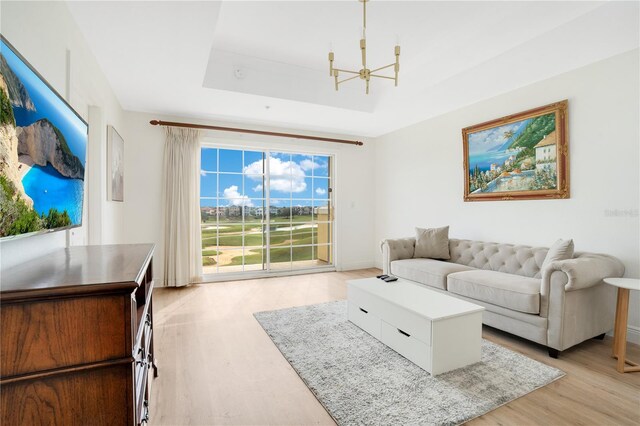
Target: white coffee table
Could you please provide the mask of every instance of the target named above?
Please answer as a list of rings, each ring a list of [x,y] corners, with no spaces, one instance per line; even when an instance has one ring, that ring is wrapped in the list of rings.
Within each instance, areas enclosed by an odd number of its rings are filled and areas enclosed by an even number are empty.
[[[348,281],[348,317],[350,321],[406,358],[433,375],[439,374],[481,361],[482,320],[482,307],[401,279],[395,282],[388,283],[376,278],[363,279]]]

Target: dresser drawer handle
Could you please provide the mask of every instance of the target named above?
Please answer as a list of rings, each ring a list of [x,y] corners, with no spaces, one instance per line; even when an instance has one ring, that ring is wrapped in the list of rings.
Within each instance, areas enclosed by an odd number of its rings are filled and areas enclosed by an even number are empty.
[[[148,424],[149,420],[149,409],[148,402],[146,399],[143,404],[144,406],[144,416],[141,420],[141,424]]]
[[[363,313],[368,314],[368,311],[360,307],[360,309],[359,307],[360,311],[365,312]]]
[[[410,337],[410,334],[407,333],[400,329],[397,329],[399,333],[407,337]]]

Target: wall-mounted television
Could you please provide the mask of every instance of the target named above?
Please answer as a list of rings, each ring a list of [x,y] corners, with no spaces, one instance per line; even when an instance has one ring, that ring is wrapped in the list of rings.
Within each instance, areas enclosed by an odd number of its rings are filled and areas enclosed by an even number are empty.
[[[88,125],[4,37],[0,36],[0,239],[77,227],[82,225],[85,168],[88,133]]]

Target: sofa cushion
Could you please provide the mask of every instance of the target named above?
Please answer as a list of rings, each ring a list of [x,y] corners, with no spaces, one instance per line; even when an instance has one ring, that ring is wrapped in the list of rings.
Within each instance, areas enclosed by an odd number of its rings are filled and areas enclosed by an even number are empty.
[[[485,270],[474,270],[449,274],[447,278],[447,288],[450,292],[517,311],[532,314],[539,314],[540,308],[540,294],[541,280],[517,275]]]
[[[395,276],[445,290],[447,289],[447,275],[455,272],[466,271],[470,271],[475,269],[464,265],[431,259],[407,259],[403,260],[391,261],[391,274]]]
[[[425,229],[421,228],[415,228],[416,232],[416,241],[415,245],[414,258],[421,258],[442,259],[446,260],[450,259],[449,244],[448,231],[449,233],[449,226],[446,227]]]
[[[565,260],[573,258],[574,252],[574,243],[572,239],[566,240],[558,239],[550,248],[548,252],[542,265],[541,269],[545,269],[551,263],[555,261]]]

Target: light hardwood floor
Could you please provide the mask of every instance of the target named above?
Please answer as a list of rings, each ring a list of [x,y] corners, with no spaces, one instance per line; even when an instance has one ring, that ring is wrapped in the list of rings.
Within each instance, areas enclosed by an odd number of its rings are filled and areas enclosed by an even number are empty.
[[[326,273],[199,285],[181,289],[159,289],[154,294],[154,332],[156,355],[159,362],[159,377],[153,382],[151,402],[151,425],[292,425],[335,424],[331,418],[280,353],[251,314],[255,312],[326,302],[346,298],[346,280],[374,276],[380,273],[377,268],[339,273]],[[483,332],[485,338],[566,372],[565,377],[470,422],[474,425],[589,425],[640,424],[640,373],[620,374],[615,371],[615,361],[611,356],[611,340],[608,336],[604,341],[591,340],[564,352],[558,360],[549,358],[545,348],[497,330],[485,328]],[[640,360],[640,346],[629,345],[628,354],[631,359]]]

